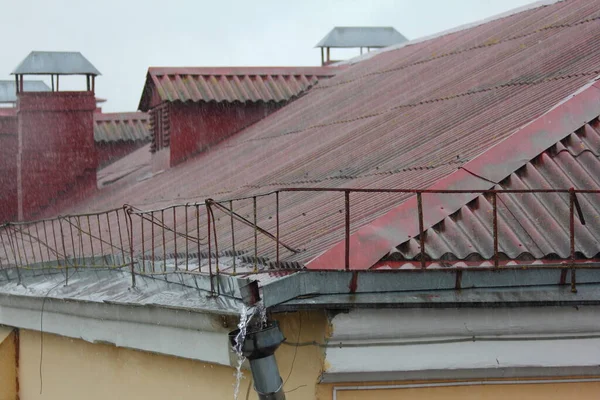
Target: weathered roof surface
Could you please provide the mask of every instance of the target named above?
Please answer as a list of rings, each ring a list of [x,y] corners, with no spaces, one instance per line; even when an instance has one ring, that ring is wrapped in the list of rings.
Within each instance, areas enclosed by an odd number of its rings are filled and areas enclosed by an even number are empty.
[[[150,139],[149,118],[148,114],[141,112],[131,112],[129,113],[96,113],[94,116],[94,138],[96,142],[106,142],[104,143],[123,141],[145,141]]]
[[[0,80],[0,103],[17,103],[16,90],[16,84],[14,80]],[[25,92],[46,92],[52,90],[42,81],[33,81],[23,80],[23,88]]]
[[[207,67],[182,68],[173,67],[171,68],[149,68],[145,86],[140,102],[139,109],[146,112],[149,108],[153,94],[155,90],[162,101],[223,102],[283,102],[298,96],[308,90],[317,83],[319,79],[332,76],[340,69],[332,67],[225,67],[221,68]]]
[[[315,47],[351,48],[362,47],[374,47],[372,48],[385,47],[409,41],[408,39],[392,27],[334,27]]]
[[[61,74],[64,75],[100,75],[100,72],[79,52],[60,52],[38,51],[32,51],[15,69],[11,74],[34,75]]]
[[[151,154],[150,150],[151,144],[147,144],[136,150],[127,156],[123,157],[101,169],[97,170],[97,179],[98,187],[101,188],[117,182],[122,183],[134,184],[140,178],[151,175]]]
[[[209,198],[240,197],[288,186],[354,187],[371,188],[427,188],[454,172],[467,162],[539,117],[600,74],[600,49],[597,44],[600,36],[600,1],[573,0],[531,9],[471,28],[375,55],[343,70],[282,109],[185,163],[135,185],[112,185],[70,211],[101,210],[131,204],[147,209]],[[286,251],[281,254],[286,261],[307,264],[344,238],[343,195],[328,193],[287,193],[280,198],[281,241],[303,251],[294,255]],[[408,195],[361,195],[352,196],[351,228],[353,232],[377,219],[408,199]],[[259,198],[258,224],[274,232],[274,198]],[[252,251],[253,228],[236,227],[237,250]],[[222,251],[230,244],[228,218],[221,218],[216,225]],[[252,219],[252,199],[236,204],[236,211]],[[259,243],[259,256],[274,259],[274,246]],[[406,239],[391,236],[380,258]],[[332,258],[331,268],[343,268],[343,258]],[[520,154],[524,149],[515,146],[506,152]],[[523,164],[535,157],[523,152]],[[577,127],[570,126],[563,135],[571,134]],[[183,215],[178,215],[178,223],[184,226]],[[356,268],[368,268],[372,265],[360,264]]]
[[[498,197],[498,217],[499,249],[502,259],[521,259],[528,260],[549,257],[568,258],[570,254],[569,241],[569,194],[506,194]],[[493,189],[546,189],[555,187],[568,188],[598,188],[600,184],[597,173],[600,169],[600,121],[596,119],[569,135],[495,185]],[[491,228],[491,196],[479,196],[426,231],[425,247],[428,256],[434,259],[461,260],[490,260],[493,255],[493,240]],[[579,194],[579,199],[587,225],[582,225],[576,216],[575,248],[578,258],[598,258],[600,251],[600,227],[595,220],[600,208],[600,196],[590,194]],[[399,261],[416,259],[420,250],[414,238],[402,243],[386,258]]]

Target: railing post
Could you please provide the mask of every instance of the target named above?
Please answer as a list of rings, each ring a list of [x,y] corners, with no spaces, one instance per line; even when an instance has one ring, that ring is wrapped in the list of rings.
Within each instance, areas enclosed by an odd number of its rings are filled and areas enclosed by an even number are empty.
[[[575,197],[575,193],[574,188],[569,188],[569,206],[570,244],[570,253],[571,275],[571,293],[577,293],[576,282],[575,256],[575,224],[574,217]]]
[[[131,215],[132,209],[129,207],[125,207],[125,212],[128,218],[129,223],[126,222],[127,231],[128,235],[130,251],[130,268],[132,283],[132,287],[135,288],[136,286],[135,276],[134,255],[133,232],[133,224]]]
[[[494,257],[494,268],[498,268],[499,266],[498,231],[497,205],[497,194],[494,190],[492,193],[492,200],[493,222],[493,235]]]
[[[177,230],[176,210],[177,206],[173,206],[173,225],[174,245],[174,265],[175,265],[174,269],[176,270],[178,269],[178,265],[177,260],[178,262],[178,256],[177,251],[178,253],[177,244],[177,233],[176,228]]]
[[[211,222],[210,201],[206,199],[205,204],[207,215],[207,230],[208,252],[208,265],[209,269],[210,289],[211,295],[214,295],[214,286],[212,268],[212,257],[211,234]]]
[[[231,210],[230,217],[231,228],[232,248],[232,253],[233,271],[233,275],[236,275],[236,256],[235,237],[234,222],[233,211],[234,213],[233,206],[233,200],[230,200],[230,212]]]
[[[349,189],[344,191],[345,197],[345,270],[350,270],[350,193]]]
[[[253,196],[253,212],[254,234],[254,270],[253,268],[254,273],[258,273],[258,265],[257,261],[258,251],[258,237],[257,216],[257,200],[256,196]]]
[[[426,268],[426,256],[425,247],[424,228],[423,207],[422,196],[422,192],[417,192],[417,200],[419,232],[420,250],[421,268],[424,269]]]
[[[189,269],[189,232],[188,211],[188,203],[186,203],[185,208],[185,266],[187,272]]]
[[[276,269],[280,269],[280,249],[279,244],[280,236],[280,232],[279,199],[279,191],[275,191],[276,201]]]
[[[141,261],[142,262],[141,269],[142,273],[145,273],[145,258],[146,260],[145,253],[145,238],[144,225],[144,221],[145,219],[143,214],[140,215],[141,231],[141,248],[142,252]]]

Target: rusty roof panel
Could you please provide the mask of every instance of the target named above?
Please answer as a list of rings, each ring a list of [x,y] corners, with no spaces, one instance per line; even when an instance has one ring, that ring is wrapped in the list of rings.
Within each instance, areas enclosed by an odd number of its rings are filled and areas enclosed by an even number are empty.
[[[600,74],[600,1],[572,0],[528,10],[474,27],[376,54],[343,70],[325,81],[320,82],[304,96],[183,164],[134,185],[112,185],[68,211],[102,210],[131,204],[147,210],[172,204],[252,195],[287,186],[410,188],[426,188],[456,172],[460,167],[538,118]],[[305,264],[332,248],[344,238],[343,195],[328,193],[287,193],[280,198],[281,241],[303,251],[295,255],[284,253],[286,261]],[[353,233],[404,203],[410,197],[401,195],[357,195],[352,197],[351,229]],[[185,86],[189,95],[228,98],[224,87],[234,87],[246,97],[253,96],[254,85],[247,72],[227,80],[227,84],[195,78],[197,93]],[[274,231],[274,198],[259,199],[258,223],[262,227]],[[253,229],[236,226],[237,250],[250,252],[253,244]],[[222,251],[230,244],[229,218],[219,218],[217,230]],[[236,212],[252,217],[252,200],[236,203]],[[260,240],[259,255],[273,259],[275,247]],[[517,145],[506,152],[522,156],[525,164],[535,157]],[[380,257],[407,239],[392,236]],[[164,92],[172,96],[181,96],[176,88],[183,89],[170,80]],[[455,204],[454,212],[469,202],[470,198]],[[185,226],[185,216],[178,214],[178,226]],[[336,268],[343,264],[343,258],[332,258]],[[442,213],[434,225],[449,216]],[[167,247],[174,245],[167,237]]]
[[[148,114],[141,112],[134,112],[132,113],[96,113],[94,116],[94,138],[96,142],[106,142],[104,143],[123,141],[146,141],[150,139],[149,118]]]
[[[333,76],[340,68],[328,67],[243,67],[215,68],[205,67],[191,68],[149,68],[147,81],[140,104],[140,109],[146,111],[150,106],[150,97],[153,90],[157,92],[161,100],[170,102],[179,101],[184,102],[189,101],[196,102],[200,101],[231,102],[284,102],[300,95],[310,89],[321,79]]]
[[[499,250],[501,259],[526,260],[549,258],[569,258],[569,194],[541,194],[500,194],[497,201]],[[600,123],[597,119],[562,140],[503,180],[493,189],[599,188],[600,184],[597,174],[600,169],[599,151],[600,137]],[[427,256],[435,260],[464,260],[475,261],[492,260],[493,254],[492,212],[491,197],[481,195],[428,230],[425,235],[425,247]],[[600,208],[600,196],[593,194],[579,194],[578,199],[583,212],[585,226],[576,216],[575,225],[575,249],[577,258],[597,258],[600,253],[600,230],[596,219]],[[417,237],[403,243],[386,258],[392,260],[413,260],[418,257],[420,250]]]

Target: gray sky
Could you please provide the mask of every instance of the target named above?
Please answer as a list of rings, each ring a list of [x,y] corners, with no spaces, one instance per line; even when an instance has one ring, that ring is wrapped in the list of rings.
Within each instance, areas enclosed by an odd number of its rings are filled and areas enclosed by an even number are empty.
[[[96,80],[97,96],[109,100],[103,106],[104,112],[137,110],[147,68],[151,66],[257,66],[319,65],[321,53],[313,46],[335,26],[392,26],[411,40],[491,16],[532,2],[528,0],[300,0],[292,2],[285,0],[264,0],[244,1],[222,0],[199,1],[115,0],[86,1],[82,0],[0,0],[2,14],[3,50],[0,59],[0,79],[10,79],[10,73],[31,50],[80,51],[104,74]],[[77,87],[82,89],[85,81],[81,77]],[[61,80],[61,88],[66,87]]]

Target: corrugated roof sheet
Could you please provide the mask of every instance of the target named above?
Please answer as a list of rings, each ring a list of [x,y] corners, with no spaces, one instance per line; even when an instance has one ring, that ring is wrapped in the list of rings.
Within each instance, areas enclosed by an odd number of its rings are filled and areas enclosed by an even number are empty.
[[[140,141],[147,141],[151,137],[149,125],[149,118],[148,114],[141,112],[133,112],[129,113],[96,113],[94,116],[94,138],[96,142]]]
[[[67,75],[100,75],[100,72],[79,52],[61,52],[39,51],[32,51],[15,69],[11,74],[34,75],[58,74]]]
[[[515,259],[568,258],[570,254],[569,241],[569,194],[505,194],[498,197],[498,217],[499,249],[502,259]],[[492,187],[499,189],[597,188],[600,184],[598,176],[600,169],[600,121],[596,119],[562,140]],[[493,255],[493,242],[491,218],[491,197],[481,195],[425,232],[425,247],[428,257],[435,260],[490,260]],[[600,210],[600,195],[580,194],[579,198],[584,217],[590,222],[583,226],[576,217],[575,248],[579,258],[598,258],[600,251],[600,225],[596,223]],[[412,239],[401,244],[388,258],[392,260],[414,260],[420,252],[418,241]]]
[[[16,90],[16,84],[14,80],[0,80],[0,103],[17,103]],[[23,82],[24,92],[47,92],[51,90],[43,81],[36,81],[24,80]]]
[[[139,109],[145,111],[149,110],[152,94],[156,90],[161,101],[224,102],[283,102],[298,96],[308,90],[317,83],[320,79],[332,76],[340,69],[332,67],[234,67],[220,68],[206,67],[184,68],[149,68],[145,87],[140,102]]]
[[[371,48],[385,47],[406,42],[409,40],[393,27],[334,27],[315,47],[349,48],[366,47],[373,47]]]
[[[573,0],[528,10],[468,29],[379,54],[351,66],[318,85],[301,98],[200,155],[151,179],[131,185],[114,184],[69,211],[110,209],[128,203],[145,209],[212,198],[240,197],[288,186],[391,188],[397,187],[426,188],[457,170],[460,166],[501,141],[521,127],[542,115],[600,73],[600,1]],[[286,251],[281,254],[289,262],[308,263],[344,238],[343,196],[329,193],[295,193],[281,196],[281,241],[303,251],[294,255]],[[352,197],[351,227],[353,232],[404,202],[409,196],[395,195],[357,195]],[[274,231],[274,198],[259,199],[259,226]],[[236,232],[237,251],[250,251],[253,245],[253,230],[240,227]],[[229,218],[220,218],[217,228],[222,251],[230,244]],[[259,256],[274,258],[274,246],[261,238],[259,245]],[[245,216],[252,215],[252,200],[236,204],[236,211]],[[185,226],[184,215],[178,215],[178,226]],[[518,153],[519,147],[509,150]]]

